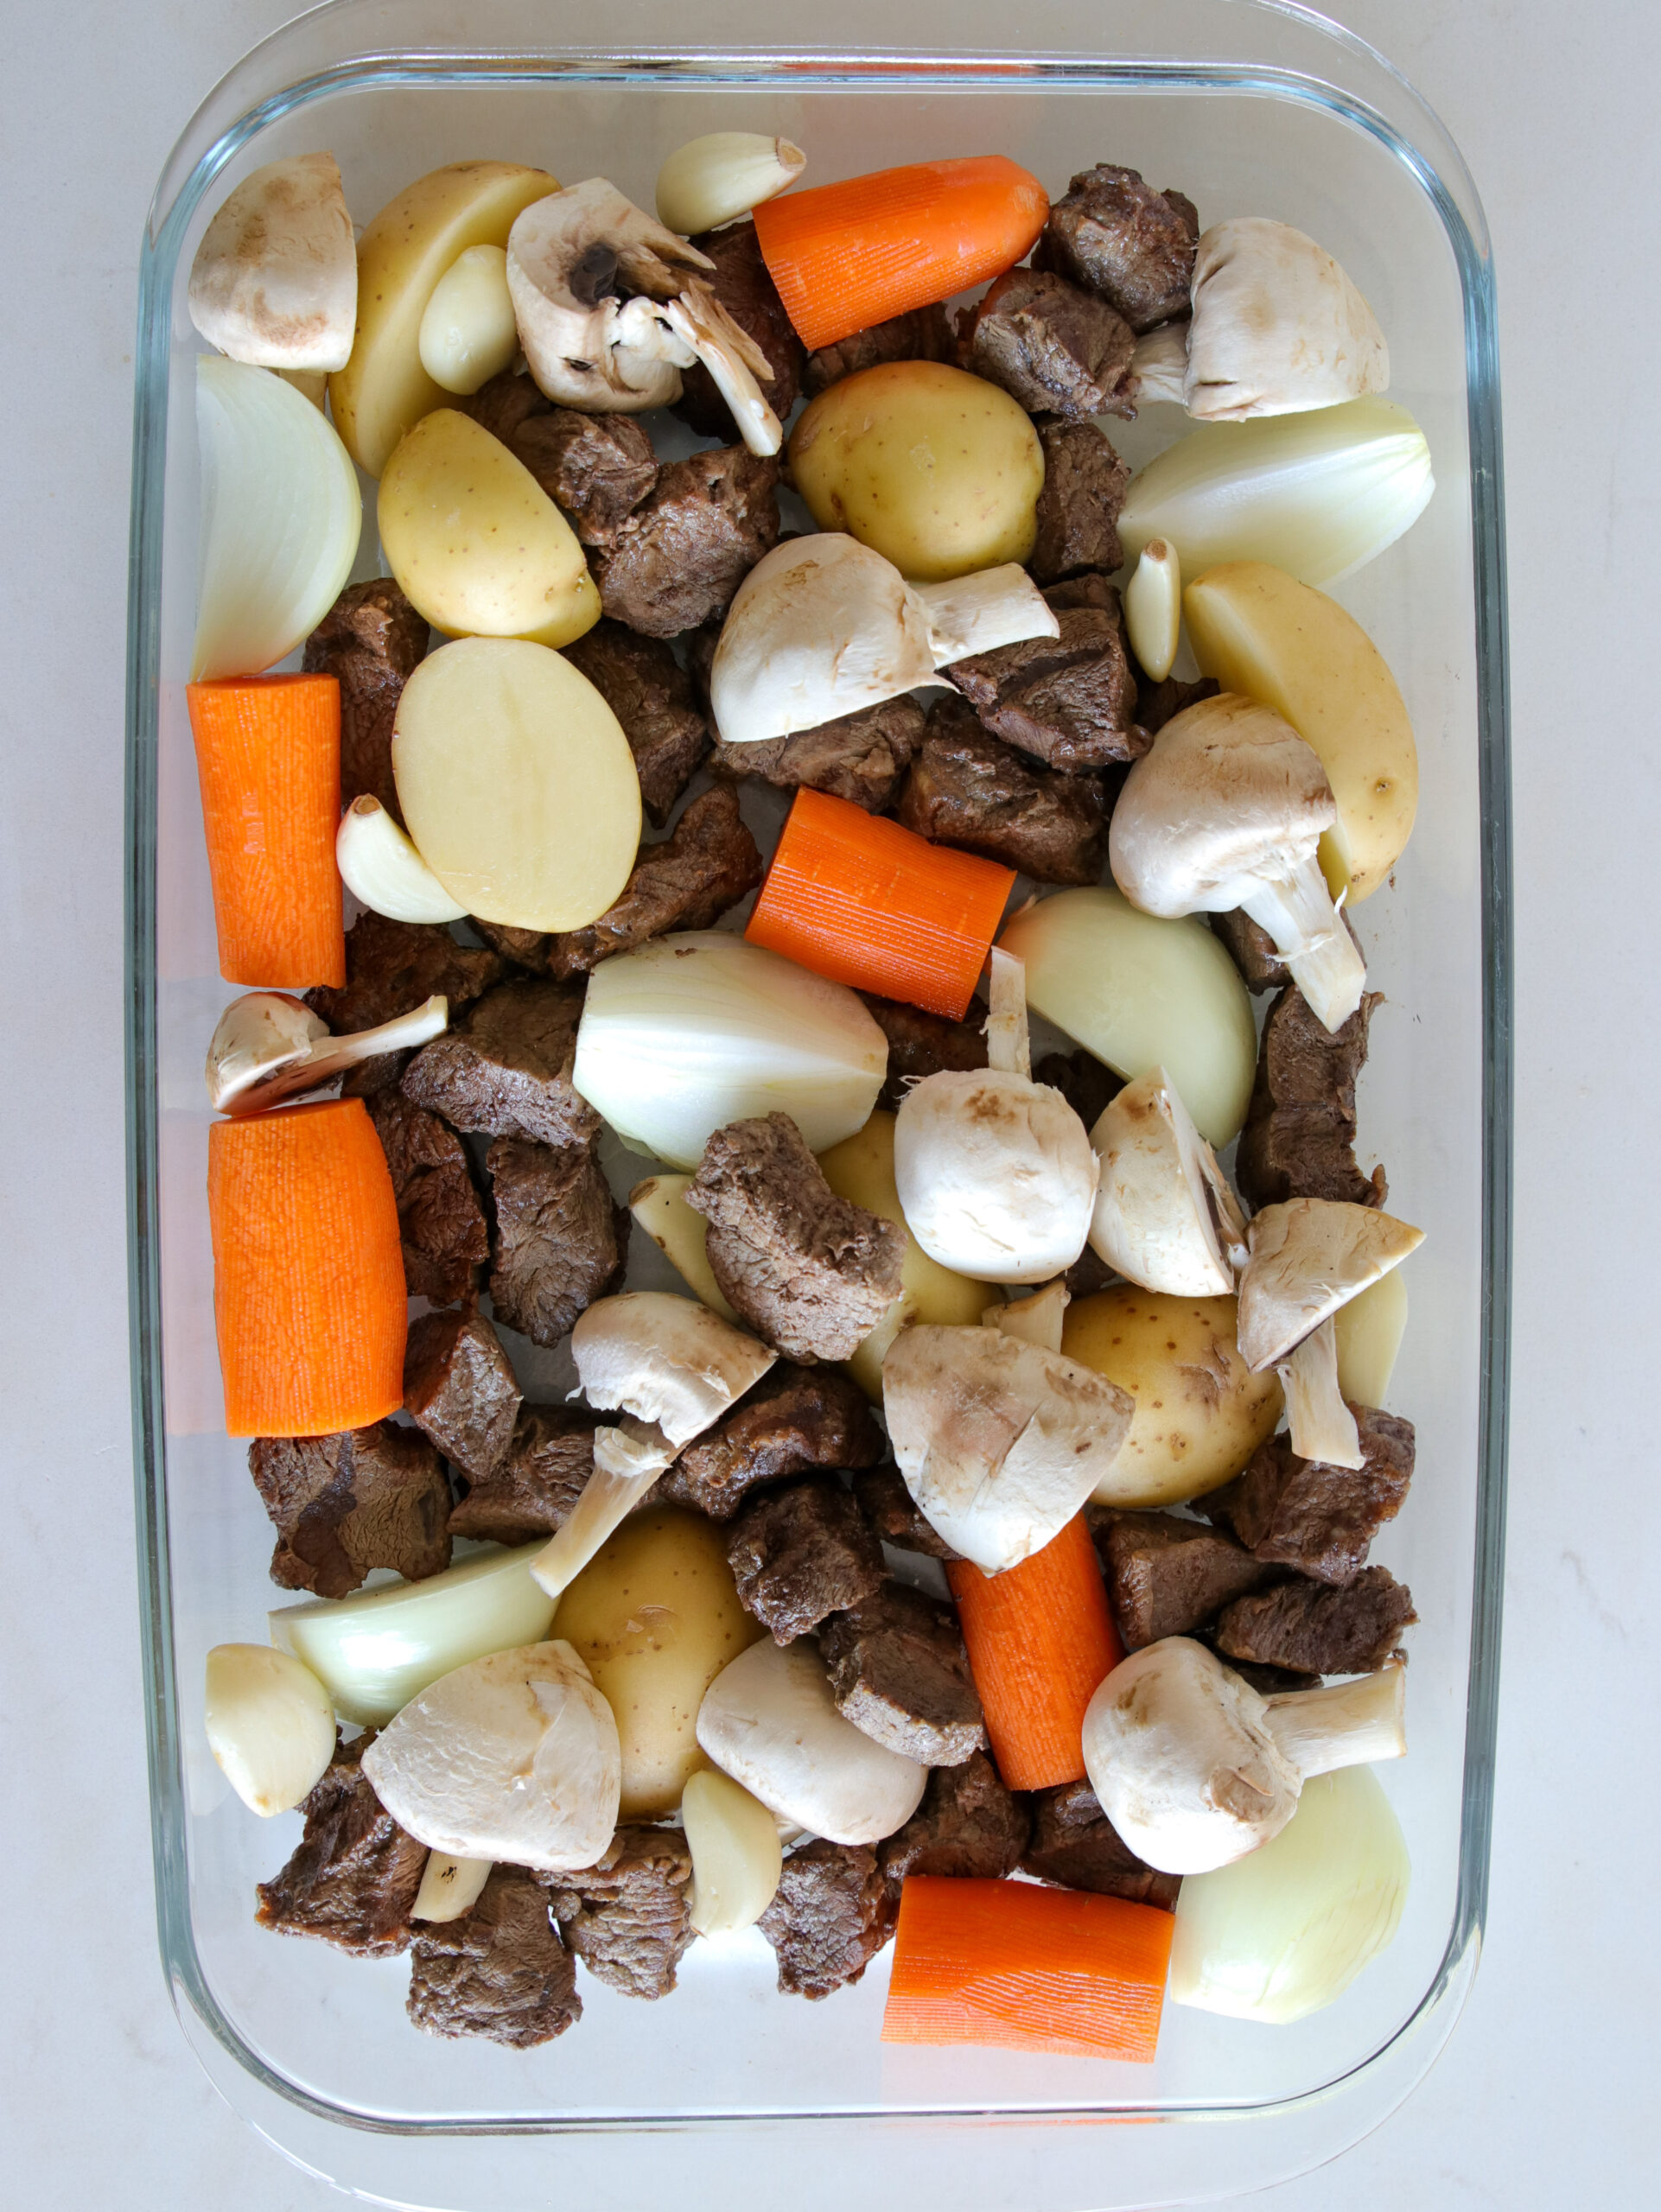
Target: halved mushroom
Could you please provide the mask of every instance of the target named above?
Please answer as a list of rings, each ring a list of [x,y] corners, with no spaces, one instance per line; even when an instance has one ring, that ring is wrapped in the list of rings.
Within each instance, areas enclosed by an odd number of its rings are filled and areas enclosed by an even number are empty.
[[[206,340],[234,361],[283,371],[331,372],[344,368],[352,350],[356,317],[358,266],[353,228],[335,158],[326,151],[287,158],[258,168],[231,193],[208,225],[193,262],[187,302],[193,324]]]
[[[982,1326],[995,1329],[1055,1355],[1061,1352],[1065,1314],[1071,1298],[1064,1279],[1059,1278],[1030,1296],[989,1306],[982,1314]]]
[[[1236,1268],[1246,1260],[1246,1224],[1213,1152],[1200,1136],[1167,1071],[1161,1067],[1125,1086],[1102,1113],[1090,1136],[1101,1164],[1101,1179],[1090,1227],[1090,1244],[1100,1257],[1126,1279],[1146,1289],[1181,1296],[1225,1295],[1234,1289]]]
[[[205,1071],[210,1104],[216,1110],[235,1117],[255,1113],[321,1086],[351,1065],[388,1053],[414,1049],[445,1031],[449,1002],[443,995],[432,995],[411,1012],[372,1028],[335,1037],[302,1000],[286,993],[260,991],[244,994],[224,1010],[211,1040]]]

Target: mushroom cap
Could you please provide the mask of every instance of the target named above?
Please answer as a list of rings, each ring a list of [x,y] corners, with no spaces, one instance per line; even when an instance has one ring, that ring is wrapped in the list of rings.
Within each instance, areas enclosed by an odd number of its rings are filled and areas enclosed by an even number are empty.
[[[236,362],[289,371],[334,372],[347,365],[355,330],[358,271],[356,249],[337,162],[331,153],[320,152],[286,158],[256,169],[231,193],[210,222],[194,256],[188,288],[188,308],[193,323],[206,340]]]
[[[210,1103],[216,1110],[225,1111],[233,1099],[283,1066],[308,1060],[314,1043],[330,1035],[327,1025],[296,996],[274,990],[244,993],[224,1009],[210,1040],[205,1070]]]
[[[1309,410],[1386,390],[1390,377],[1389,350],[1371,308],[1340,265],[1314,240],[1289,226],[1263,218],[1235,218],[1212,226],[1199,239],[1191,287],[1192,310],[1182,397],[1190,414],[1203,421]]]
[[[602,1298],[587,1309],[572,1331],[571,1349],[582,1390],[591,1406],[601,1410],[620,1409],[644,1422],[657,1424],[671,1445],[678,1447],[703,1432],[772,1367],[778,1355],[751,1335],[729,1325],[696,1300],[671,1293],[638,1292]]]
[[[1125,898],[1143,912],[1168,919],[1199,912],[1230,912],[1244,904],[1263,878],[1286,879],[1314,859],[1321,836],[1337,818],[1333,794],[1317,754],[1283,718],[1256,701],[1225,692],[1186,709],[1162,727],[1149,750],[1130,769],[1111,819],[1109,846],[1111,873]]]
[[[1244,1225],[1218,1170],[1214,1182],[1206,1169],[1209,1150],[1162,1066],[1124,1087],[1103,1111],[1090,1136],[1101,1164],[1100,1182],[1088,1238],[1095,1253],[1129,1281],[1146,1289],[1177,1296],[1206,1297],[1231,1294],[1235,1282],[1218,1232],[1218,1214],[1227,1205],[1229,1233],[1244,1235]]]
[[[1098,1163],[1081,1120],[1059,1091],[1015,1072],[991,1070],[939,1071],[914,1084],[900,1104],[894,1132],[894,1180],[907,1227],[927,1255],[946,1268],[980,1281],[1009,1283],[1044,1282],[1072,1266],[1085,1248],[1096,1198]]]
[[[1241,1357],[1258,1373],[1282,1359],[1333,1313],[1406,1258],[1423,1240],[1423,1231],[1378,1210],[1344,1201],[1299,1198],[1266,1206],[1252,1218],[1249,1230],[1249,1258],[1238,1289],[1238,1341]]]

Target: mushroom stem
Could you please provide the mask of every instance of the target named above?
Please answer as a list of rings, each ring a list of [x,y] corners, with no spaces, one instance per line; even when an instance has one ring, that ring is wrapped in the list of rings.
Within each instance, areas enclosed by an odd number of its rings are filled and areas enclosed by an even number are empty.
[[[1270,935],[1304,999],[1328,1030],[1335,1033],[1359,1007],[1366,973],[1361,955],[1342,922],[1316,858],[1313,855],[1298,863],[1289,875],[1280,878],[1258,877],[1240,903],[1251,918]]]
[[[544,1592],[557,1599],[622,1522],[643,1501],[677,1453],[657,1425],[627,1416],[620,1425],[595,1432],[593,1473],[565,1522],[531,1562],[531,1573]]]
[[[705,366],[733,415],[748,450],[762,457],[778,454],[783,442],[783,427],[758,386],[755,371],[771,378],[773,372],[761,353],[702,280],[689,277],[679,296],[668,302],[660,310],[663,321]]]
[[[1187,361],[1189,324],[1185,321],[1160,327],[1137,339],[1132,355],[1130,395],[1138,405],[1161,401],[1184,405]]]
[[[1064,1278],[1058,1278],[1032,1295],[990,1306],[982,1313],[982,1326],[995,1328],[1058,1356],[1061,1353],[1065,1313],[1071,1300]]]
[[[1268,1698],[1264,1726],[1303,1780],[1339,1769],[1405,1756],[1404,1667],[1398,1659],[1371,1675],[1314,1689],[1278,1694]]]
[[[990,955],[990,1012],[984,1028],[988,1049],[988,1068],[1031,1079],[1031,1061],[1023,961],[995,947]]]
[[[1276,1365],[1285,1394],[1292,1449],[1301,1459],[1338,1467],[1359,1470],[1365,1462],[1355,1418],[1342,1396],[1338,1378],[1336,1331],[1333,1319],[1329,1316]]]

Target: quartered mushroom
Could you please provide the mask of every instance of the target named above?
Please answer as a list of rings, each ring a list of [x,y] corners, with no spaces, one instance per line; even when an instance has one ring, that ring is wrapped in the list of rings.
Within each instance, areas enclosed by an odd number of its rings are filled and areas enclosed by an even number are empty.
[[[1142,1288],[1178,1296],[1204,1297],[1230,1294],[1246,1256],[1246,1226],[1239,1206],[1211,1147],[1200,1135],[1168,1072],[1161,1067],[1123,1087],[1104,1109],[1090,1135],[1101,1165],[1101,1178],[1090,1229],[1090,1246],[1110,1267]]]
[[[1064,1320],[1070,1297],[1065,1281],[1059,1278],[1031,1295],[988,1306],[982,1314],[982,1324],[1056,1355],[1061,1352]]]
[[[258,168],[231,193],[208,225],[193,262],[188,296],[191,321],[204,340],[234,361],[286,372],[332,372],[344,368],[353,347],[356,317],[358,266],[353,232],[335,158],[321,152],[287,158]]]
[[[226,1009],[213,1032],[205,1066],[210,1105],[232,1117],[256,1113],[323,1085],[352,1065],[385,1054],[414,1049],[445,1031],[449,1001],[442,995],[431,996],[410,1012],[372,1028],[337,1036],[298,998],[286,993],[258,991],[244,994]]]

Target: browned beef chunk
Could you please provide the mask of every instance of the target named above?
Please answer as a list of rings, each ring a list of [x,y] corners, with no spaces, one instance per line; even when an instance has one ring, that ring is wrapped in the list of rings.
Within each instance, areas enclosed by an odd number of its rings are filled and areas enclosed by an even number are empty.
[[[715,741],[710,763],[712,774],[732,781],[751,775],[776,788],[792,789],[804,786],[843,798],[874,813],[885,810],[924,735],[925,713],[914,699],[903,696],[786,737],[734,744]]]
[[[782,424],[799,397],[805,355],[761,256],[753,221],[747,219],[693,237],[690,244],[716,265],[703,276],[727,312],[760,347],[772,370],[772,380],[757,379],[764,397]],[[700,435],[731,440],[739,429],[708,370],[701,363],[683,372],[683,395],[671,410]]]
[[[881,1548],[850,1493],[833,1477],[815,1476],[768,1491],[745,1503],[728,1529],[728,1554],[741,1605],[770,1630],[776,1643],[786,1644],[814,1628],[827,1617],[856,1605],[880,1587],[884,1572]]]
[[[491,378],[471,397],[455,397],[449,404],[465,413],[499,440],[512,447],[519,427],[531,417],[549,411],[551,404],[528,374],[509,368]]]
[[[488,1234],[466,1153],[452,1129],[393,1088],[372,1093],[366,1102],[388,1163],[397,1201],[405,1281],[409,1293],[443,1305],[464,1299],[475,1289],[479,1269],[488,1256]]]
[[[1157,683],[1139,675],[1137,685],[1136,721],[1153,735],[1177,714],[1206,699],[1218,695],[1220,688],[1216,679],[1208,677],[1188,683],[1168,677]],[[1221,917],[1212,917],[1214,927]]]
[[[588,973],[607,958],[671,931],[703,931],[760,882],[764,870],[759,847],[741,817],[737,799],[729,789],[708,790],[690,804],[670,839],[659,844],[643,846],[623,892],[614,905],[588,927],[553,937],[547,958],[550,973],[561,978]]]
[[[438,1452],[417,1432],[384,1421],[333,1435],[257,1439],[249,1448],[249,1467],[263,1503],[280,1536],[270,1565],[271,1580],[281,1586],[337,1599],[359,1587],[371,1569],[390,1568],[412,1581],[437,1573],[449,1564],[449,1489]]]
[[[920,1808],[901,1829],[878,1847],[883,1878],[896,1902],[903,1879],[913,1874],[958,1878],[1001,1879],[1015,1871],[1028,1841],[1029,1822],[1025,1805],[1005,1787],[990,1758],[977,1749],[964,1763],[932,1772]]]
[[[859,1980],[871,1960],[891,1937],[897,1912],[897,1894],[888,1888],[872,1848],[814,1840],[786,1858],[777,1893],[760,1917],[760,1927],[776,1953],[780,1991],[818,1999]]]
[[[442,1452],[474,1482],[483,1480],[509,1448],[521,1399],[510,1363],[489,1320],[470,1313],[435,1313],[417,1317],[410,1325],[404,1366],[404,1409]]]
[[[333,675],[339,680],[340,709],[340,803],[343,809],[361,795],[372,796],[401,824],[391,755],[393,719],[404,683],[428,651],[429,625],[390,577],[349,584],[305,643],[304,671]]]
[[[595,1414],[571,1406],[521,1405],[506,1452],[487,1474],[471,1483],[467,1494],[449,1515],[451,1535],[513,1545],[557,1531],[565,1522],[593,1471],[593,1436],[602,1422]]]
[[[510,442],[512,452],[568,518],[577,538],[592,549],[613,546],[626,519],[649,497],[658,481],[659,467],[649,435],[636,419],[626,415],[594,415],[557,407],[532,415],[516,429]]]
[[[1394,1653],[1402,1630],[1416,1620],[1410,1591],[1382,1567],[1369,1567],[1342,1588],[1302,1579],[1284,1581],[1230,1604],[1218,1619],[1214,1639],[1217,1649],[1230,1661],[1244,1660],[1308,1674],[1349,1675],[1374,1671]]]
[[[943,306],[929,305],[907,313],[808,354],[803,378],[803,390],[810,399],[848,375],[893,361],[922,359],[955,364],[958,358],[958,339]]]
[[[888,1579],[852,1608],[834,1613],[819,1626],[818,1639],[839,1711],[864,1732],[887,1748],[931,1767],[958,1767],[986,1745],[983,1717],[953,1607],[900,1582]]]
[[[1381,1207],[1388,1192],[1382,1165],[1368,1178],[1361,1174],[1352,1151],[1357,1134],[1355,1083],[1366,1058],[1369,1023],[1381,995],[1364,992],[1359,1006],[1336,1033],[1328,1032],[1295,987],[1288,987],[1273,1002],[1265,1022],[1248,1116],[1237,1153],[1236,1175],[1241,1192],[1255,1209],[1299,1196]]]
[[[1238,1478],[1204,1503],[1217,1515],[1225,1515],[1242,1544],[1262,1560],[1289,1566],[1321,1581],[1336,1585],[1350,1584],[1364,1567],[1371,1542],[1381,1526],[1396,1516],[1405,1497],[1414,1469],[1416,1440],[1412,1422],[1380,1410],[1355,1405],[1354,1414],[1365,1460],[1361,1469],[1351,1470],[1301,1459],[1283,1434],[1266,1440]]]
[[[847,1359],[900,1293],[905,1233],[894,1224],[833,1193],[792,1117],[776,1113],[730,1123],[710,1136],[685,1201],[710,1223],[705,1247],[717,1284],[740,1317],[787,1357],[800,1362]]]
[[[658,1999],[675,1989],[678,1961],[693,1940],[687,1903],[692,1862],[683,1834],[677,1831],[646,1826],[622,1826],[595,1866],[575,1874],[544,1877],[552,1893],[552,1908],[566,1945],[601,1980],[623,1994],[645,1999]]]
[[[451,1021],[502,976],[502,962],[493,951],[459,945],[445,928],[395,921],[366,910],[345,933],[347,983],[341,988],[317,987],[304,995],[306,1002],[335,1033],[354,1033],[414,1010],[432,995],[446,996]]]
[[[1231,1657],[1226,1663],[1263,1697],[1270,1697],[1289,1691],[1299,1691],[1321,1686],[1322,1676],[1295,1669],[1258,1663]],[[1215,1647],[1215,1637],[1209,1631],[1201,1640]]]
[[[1043,1056],[1034,1067],[1034,1080],[1060,1091],[1088,1131],[1093,1128],[1102,1112],[1124,1086],[1122,1079],[1089,1052],[1081,1048],[1066,1054],[1056,1052]]]
[[[1038,426],[1045,461],[1045,480],[1037,506],[1037,534],[1028,568],[1041,585],[1090,571],[1111,572],[1120,566],[1123,554],[1117,526],[1130,480],[1130,470],[1104,435],[1090,424],[1051,420]]]
[[[1224,944],[1247,987],[1254,994],[1282,989],[1289,984],[1289,973],[1267,931],[1240,909],[1209,916],[1211,929]]]
[[[1181,1879],[1149,1868],[1126,1845],[1104,1814],[1088,1782],[1079,1781],[1032,1794],[1032,1840],[1020,1862],[1022,1871],[1055,1885],[1117,1897],[1174,1910]]]
[[[632,1220],[627,1207],[615,1205],[591,1144],[551,1146],[498,1136],[486,1154],[495,1214],[489,1292],[497,1320],[547,1347],[559,1344],[590,1304],[622,1287]]]
[[[1213,1617],[1229,1601],[1258,1587],[1271,1576],[1268,1567],[1218,1529],[1165,1513],[1088,1507],[1091,1531],[1103,1566],[1114,1615],[1126,1648],[1132,1650],[1170,1635],[1187,1635]]]
[[[461,1020],[420,1051],[404,1073],[404,1095],[461,1129],[558,1145],[585,1141],[598,1131],[600,1119],[572,1087],[570,1077],[582,1003],[582,988],[550,981],[513,979],[490,992]]]
[[[913,1081],[945,1070],[976,1071],[987,1065],[987,1048],[983,1028],[988,1012],[983,1001],[974,1000],[964,1021],[956,1021],[908,1005],[862,993],[860,996],[889,1040],[887,1075],[878,1104],[895,1112]]]
[[[951,698],[932,709],[926,740],[908,773],[894,813],[902,824],[928,839],[985,855],[1038,880],[1055,884],[1092,885],[1099,881],[1106,856],[1106,817],[1099,779],[1036,768],[986,730],[964,701]]]
[[[557,2037],[582,2016],[574,1963],[552,1925],[546,1891],[527,1869],[506,1864],[495,1866],[469,1911],[451,1922],[420,1924],[414,1943],[412,1973],[406,2008],[412,2023],[428,2033],[449,2038],[481,2037],[519,2049],[535,2047]]]
[[[662,467],[655,491],[625,522],[614,545],[595,556],[595,572],[605,613],[646,635],[665,639],[724,614],[746,574],[777,541],[780,525],[775,493],[780,467],[776,459],[760,459],[741,445],[710,449]]]
[[[659,1483],[663,1497],[694,1507],[718,1520],[729,1520],[750,1490],[812,1468],[868,1469],[884,1456],[887,1443],[857,1383],[833,1369],[806,1369],[781,1360],[710,1431],[690,1444]]]
[[[583,636],[563,649],[564,656],[599,690],[615,715],[631,747],[640,782],[643,807],[654,827],[661,827],[707,751],[710,735],[707,721],[695,698],[692,682],[660,638],[639,636],[620,623],[602,620]]]
[[[258,1923],[278,1932],[315,1937],[360,1956],[388,1956],[406,1949],[412,1936],[410,1917],[428,1853],[385,1811],[360,1764],[372,1736],[363,1736],[349,1747],[339,1742],[330,1764],[300,1808],[306,1821],[302,1841],[275,1879],[258,1885]]]
[[[1079,1258],[1066,1270],[1063,1279],[1071,1300],[1076,1301],[1092,1295],[1118,1280],[1115,1271],[1087,1245]]]
[[[1200,226],[1193,203],[1175,190],[1155,191],[1133,169],[1099,163],[1072,178],[1067,194],[1053,205],[1034,263],[1060,271],[1109,301],[1138,334],[1187,312]]]
[[[1027,640],[951,664],[940,672],[965,696],[988,729],[1053,768],[1075,772],[1137,758],[1152,741],[1133,720],[1135,693],[1116,588],[1094,575],[1051,586],[1044,594],[1060,621],[1060,638]]]
[[[1017,267],[996,281],[974,311],[968,332],[967,367],[1007,391],[1033,414],[1051,413],[1082,423],[1105,413],[1133,416],[1136,409],[1126,391],[1136,337],[1126,321],[1105,302],[1053,273]]]
[[[918,1553],[948,1563],[961,1557],[938,1534],[918,1509],[897,1467],[890,1463],[865,1468],[854,1476],[854,1492],[862,1510],[881,1541],[899,1549]]]
[[[468,917],[468,924],[488,947],[520,969],[538,973],[545,968],[550,933],[488,922],[477,917]]]

